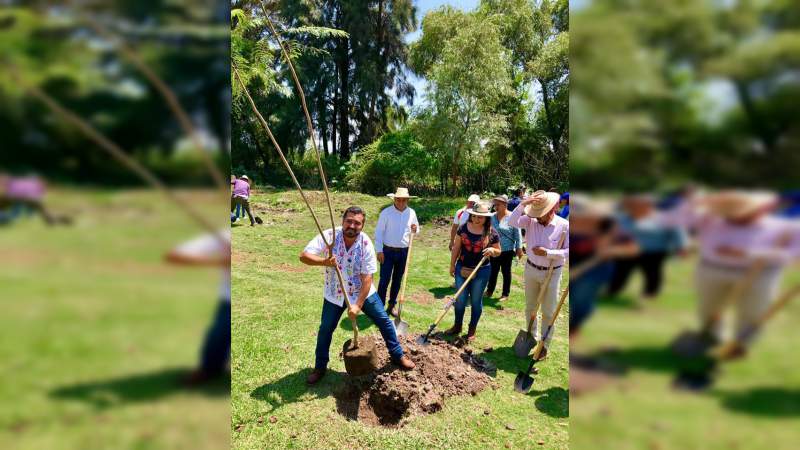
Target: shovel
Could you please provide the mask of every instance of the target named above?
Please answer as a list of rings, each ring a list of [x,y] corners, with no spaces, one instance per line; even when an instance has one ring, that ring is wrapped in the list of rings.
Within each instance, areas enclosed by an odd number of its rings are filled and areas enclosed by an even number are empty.
[[[522,358],[527,357],[536,344],[536,340],[533,334],[532,329],[537,313],[535,309],[532,313],[526,330],[520,330],[513,344],[513,349],[516,356]],[[554,261],[551,260],[543,287],[540,289],[537,300],[537,306],[541,303],[548,289],[551,278],[552,278]],[[563,231],[557,247],[561,248],[565,239],[566,231]]]
[[[398,300],[398,310],[397,315],[393,323],[395,327],[397,336],[407,335],[409,328],[409,324],[401,319],[404,300],[404,296],[408,274],[408,270],[412,252],[413,240],[414,233],[412,232],[409,238],[409,243],[408,252],[405,265],[405,269],[401,284],[401,287]]]
[[[526,372],[519,372],[516,378],[515,377],[514,387],[517,392],[526,393],[530,390],[533,384],[534,380],[531,375],[534,365],[540,358],[541,353],[544,348],[544,343],[552,331],[556,319],[568,295],[569,287],[567,287],[562,294],[553,318],[541,339],[537,344],[534,350],[531,361]]]
[[[428,330],[424,335],[420,335],[416,340],[416,343],[420,345],[430,345],[429,339],[431,334],[441,321],[451,307],[456,301],[459,296],[472,279],[483,264],[484,262],[488,260],[489,256],[483,256],[483,257],[475,268],[455,294],[445,304],[443,312],[439,315],[433,324],[431,324]]]

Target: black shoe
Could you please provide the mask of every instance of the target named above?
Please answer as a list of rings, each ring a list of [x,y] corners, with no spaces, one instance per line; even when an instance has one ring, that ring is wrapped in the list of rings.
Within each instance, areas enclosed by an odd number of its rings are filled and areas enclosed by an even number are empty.
[[[326,372],[326,369],[317,369],[315,368],[309,375],[307,378],[306,383],[309,385],[313,385],[320,381],[324,376]]]

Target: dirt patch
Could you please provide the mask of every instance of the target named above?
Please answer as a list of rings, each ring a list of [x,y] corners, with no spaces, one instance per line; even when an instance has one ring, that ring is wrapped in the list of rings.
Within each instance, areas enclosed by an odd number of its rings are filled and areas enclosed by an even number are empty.
[[[413,303],[425,305],[430,305],[436,303],[434,296],[429,293],[415,292],[406,296],[405,300]]]
[[[298,264],[278,263],[280,264],[268,265],[267,264],[266,269],[272,271],[288,273],[302,273],[308,271],[310,267],[297,263]]]
[[[440,411],[448,397],[463,395],[475,395],[484,389],[496,386],[492,379],[497,369],[486,361],[473,355],[470,348],[457,348],[442,340],[433,337],[429,346],[421,346],[415,343],[416,335],[399,337],[406,354],[417,364],[414,370],[406,372],[391,362],[385,347],[379,339],[376,348],[379,369],[369,375],[358,377],[345,376],[344,386],[334,392],[338,412],[351,420],[356,420],[370,425],[397,428],[404,426],[411,417],[421,414],[430,414]]]

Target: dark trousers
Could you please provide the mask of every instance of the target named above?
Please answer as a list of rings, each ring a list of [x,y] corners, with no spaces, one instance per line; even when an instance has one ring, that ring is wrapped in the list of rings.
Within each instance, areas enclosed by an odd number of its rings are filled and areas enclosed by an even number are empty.
[[[345,306],[339,306],[323,299],[323,305],[320,325],[317,336],[315,355],[315,368],[322,369],[327,368],[332,337],[342,315],[346,310]],[[398,361],[404,353],[398,340],[394,326],[386,311],[382,307],[380,298],[375,294],[366,298],[361,310],[377,326],[386,345],[389,355],[394,361]]]
[[[377,293],[384,305],[387,303],[387,291],[391,280],[391,288],[389,292],[388,305],[390,308],[396,304],[405,268],[408,252],[408,248],[398,249],[383,247],[384,261],[380,268],[380,278]]]
[[[486,291],[486,296],[491,296],[494,292],[498,278],[498,274],[502,271],[503,278],[502,297],[508,297],[510,293],[512,264],[515,253],[514,249],[507,251],[503,251],[499,256],[491,258],[491,272]]]
[[[649,296],[656,296],[660,291],[663,279],[663,272],[664,264],[668,255],[668,252],[648,252],[640,255],[634,258],[627,258],[615,260],[614,269],[608,291],[610,295],[616,295],[624,289],[631,275],[635,269],[640,268],[644,276],[644,295]]]
[[[201,353],[201,367],[204,372],[210,375],[217,375],[226,369],[227,363],[230,355],[231,335],[231,303],[228,301],[220,301],[220,303],[212,323],[207,332]]]
[[[255,223],[253,216],[250,209],[249,200],[245,198],[237,196],[233,196],[231,199],[231,212],[232,214],[237,206],[241,206],[246,212],[251,224]]]

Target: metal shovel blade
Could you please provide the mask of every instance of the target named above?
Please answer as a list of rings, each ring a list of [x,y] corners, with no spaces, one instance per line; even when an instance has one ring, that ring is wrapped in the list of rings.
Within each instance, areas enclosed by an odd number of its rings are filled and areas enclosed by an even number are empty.
[[[428,333],[422,334],[417,338],[415,342],[419,345],[430,345],[429,337],[435,327],[435,325],[431,325],[431,326],[427,332]]]
[[[514,387],[515,391],[519,392],[524,394],[530,391],[534,381],[533,377],[527,373],[523,372],[519,372],[516,378],[514,383]]]
[[[394,326],[395,326],[396,334],[399,336],[407,335],[409,330],[409,325],[407,322],[403,321],[399,318],[395,318],[393,322]]]
[[[537,343],[533,335],[528,333],[527,330],[520,330],[514,342],[513,347],[514,352],[517,357],[522,358],[526,358],[530,353]]]

